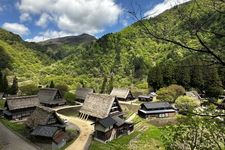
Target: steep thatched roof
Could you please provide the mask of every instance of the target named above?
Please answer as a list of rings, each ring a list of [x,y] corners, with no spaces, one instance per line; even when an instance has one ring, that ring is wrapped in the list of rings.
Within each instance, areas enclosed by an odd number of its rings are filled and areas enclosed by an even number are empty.
[[[15,110],[19,109],[28,108],[35,107],[39,105],[39,100],[37,96],[36,95],[34,96],[27,96],[13,97],[9,97],[6,99],[5,108],[6,106],[8,110]]]
[[[38,96],[39,98],[41,103],[53,104],[62,103],[60,102],[65,102],[65,100],[63,98],[62,94],[58,89],[52,88],[43,88],[39,90]],[[56,97],[57,96],[59,97]]]
[[[110,95],[115,96],[122,99],[126,99],[128,96],[130,92],[130,90],[129,89],[121,88],[113,88],[113,89],[110,94]]]
[[[59,117],[54,110],[46,107],[40,106],[35,109],[35,110],[27,120],[26,123],[27,126],[31,128],[37,127],[39,125],[48,125],[49,121],[52,123],[50,124],[58,124],[56,123],[60,124],[64,124],[62,120]],[[50,119],[55,120],[55,121],[51,122]]]
[[[76,93],[76,99],[86,100],[85,99],[88,94],[94,93],[94,90],[90,88],[79,88],[77,89],[75,95]]]
[[[115,97],[115,96],[104,94],[88,94],[80,111],[80,113],[82,113],[98,118],[104,118],[108,117],[110,111],[115,100],[116,101],[117,101]]]

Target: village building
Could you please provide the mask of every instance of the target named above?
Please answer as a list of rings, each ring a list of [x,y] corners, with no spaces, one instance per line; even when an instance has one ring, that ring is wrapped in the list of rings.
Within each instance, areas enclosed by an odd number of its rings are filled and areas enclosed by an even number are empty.
[[[103,119],[98,120],[95,124],[95,126],[94,139],[101,142],[107,142],[117,138],[123,135],[127,135],[131,133],[133,131],[134,127],[132,123],[125,122],[124,119],[123,119],[118,116],[115,116],[111,117],[109,116]]]
[[[66,104],[66,100],[64,99],[62,94],[58,89],[54,88],[44,88],[40,89],[40,90],[38,94],[39,99],[41,104],[48,107],[52,107],[64,105]]]
[[[35,109],[35,110],[27,120],[25,124],[30,129],[30,133],[31,137],[37,140],[40,140],[45,143],[51,144],[51,148],[53,149],[57,149],[63,147],[66,143],[67,135],[66,137],[65,128],[65,124],[56,113],[55,111],[49,108],[41,106],[40,106]]]
[[[142,118],[155,117],[161,118],[168,117],[172,117],[176,115],[176,110],[167,102],[149,102],[141,104],[141,107],[138,111],[139,116],[144,117]]]
[[[2,112],[4,113],[4,117],[8,119],[22,119],[24,117],[30,116],[38,105],[40,104],[37,96],[23,96],[19,97],[7,97],[4,107],[6,109]]]
[[[94,93],[92,94],[88,94],[80,111],[80,118],[84,119],[88,119],[96,120],[105,118],[109,116],[121,116],[122,114],[122,110],[118,101],[115,96],[104,94],[98,94]]]
[[[94,94],[88,94],[80,111],[80,118],[83,119],[90,119],[94,121],[95,121],[95,129],[94,138],[99,141],[104,142],[110,141],[122,135],[128,134],[133,131],[133,124],[124,121],[121,107],[116,97],[111,95],[103,94],[98,94],[92,93]]]
[[[81,101],[79,102],[84,102],[85,99],[88,94],[95,93],[95,90],[90,88],[78,88],[76,91],[75,96],[76,94],[76,100]]]
[[[140,95],[139,97],[138,95],[138,100],[141,101],[145,101],[150,102],[148,101],[153,101],[153,97],[150,95]]]
[[[114,87],[112,91],[111,91],[110,95],[115,96],[119,99],[117,100],[119,100],[127,101],[132,100],[136,98],[134,97],[129,89],[115,88]]]

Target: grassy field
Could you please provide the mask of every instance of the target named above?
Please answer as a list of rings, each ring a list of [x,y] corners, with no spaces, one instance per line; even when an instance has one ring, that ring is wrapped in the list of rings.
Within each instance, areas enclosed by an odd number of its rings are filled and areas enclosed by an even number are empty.
[[[71,116],[76,117],[80,114],[79,113],[80,108],[66,108],[68,109],[59,110],[58,113],[66,116]]]
[[[0,122],[6,126],[8,128],[15,132],[21,134],[19,135],[27,136],[27,132],[28,132],[26,129],[25,125],[21,123],[10,122],[9,120],[5,119],[0,119]]]
[[[142,149],[151,150],[164,150],[164,147],[161,140],[161,135],[163,134],[161,129],[155,126],[151,125],[144,120],[138,117],[137,116],[134,120],[135,126],[135,130],[132,134],[125,136],[123,136],[110,142],[106,144],[101,143],[96,141],[92,141],[92,143],[90,147],[90,150],[144,150]]]

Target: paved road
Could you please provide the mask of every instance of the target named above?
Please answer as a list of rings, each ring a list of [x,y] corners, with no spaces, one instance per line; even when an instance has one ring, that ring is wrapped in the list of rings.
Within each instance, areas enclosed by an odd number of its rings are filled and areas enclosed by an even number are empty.
[[[69,117],[59,114],[60,117],[64,119],[66,119],[70,122],[76,125],[80,130],[80,134],[78,138],[68,147],[67,146],[66,150],[88,150],[88,148],[91,142],[92,135],[94,131],[94,126],[93,126],[91,121],[83,120],[80,119],[76,117]]]
[[[22,139],[7,128],[3,125],[0,122],[0,150],[37,150],[37,148],[36,148]]]

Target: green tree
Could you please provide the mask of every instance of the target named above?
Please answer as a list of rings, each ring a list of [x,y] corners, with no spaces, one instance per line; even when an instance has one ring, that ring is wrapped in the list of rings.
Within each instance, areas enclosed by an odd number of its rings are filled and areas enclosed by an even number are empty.
[[[49,88],[55,88],[55,83],[54,85],[53,79],[50,84]]]
[[[181,96],[177,98],[175,102],[177,108],[181,111],[192,111],[193,109],[198,107],[199,105],[200,107],[200,101],[191,97],[185,96]]]
[[[110,77],[108,88],[108,92],[109,94],[112,90],[114,86],[114,78],[112,74]]]
[[[150,68],[148,75],[147,81],[150,88],[150,85],[155,91],[162,87],[163,85],[163,78],[162,73],[161,66],[155,66],[157,67]]]
[[[23,96],[24,95],[36,95],[38,93],[39,89],[35,84],[29,84],[25,85],[19,87],[21,88],[19,88]]]
[[[65,93],[69,91],[69,87],[65,84],[58,84],[54,87],[58,89],[62,92],[63,95],[65,95]]]
[[[0,69],[0,92],[4,92],[3,81],[3,74]]]
[[[107,80],[107,76],[104,76],[104,77],[101,88],[100,93],[104,93],[106,88]]]
[[[16,75],[13,80],[13,83],[9,90],[9,94],[14,95],[16,95],[18,91],[18,81]]]
[[[177,98],[178,97],[182,95],[184,95],[185,91],[185,89],[181,86],[173,84],[174,85],[171,85],[167,87],[161,88],[157,91],[157,96],[158,94],[157,99],[159,99],[161,101],[166,101],[170,103],[174,103]]]
[[[8,84],[8,80],[6,75],[4,73],[3,78],[3,92],[8,94],[8,88],[9,88]]]

